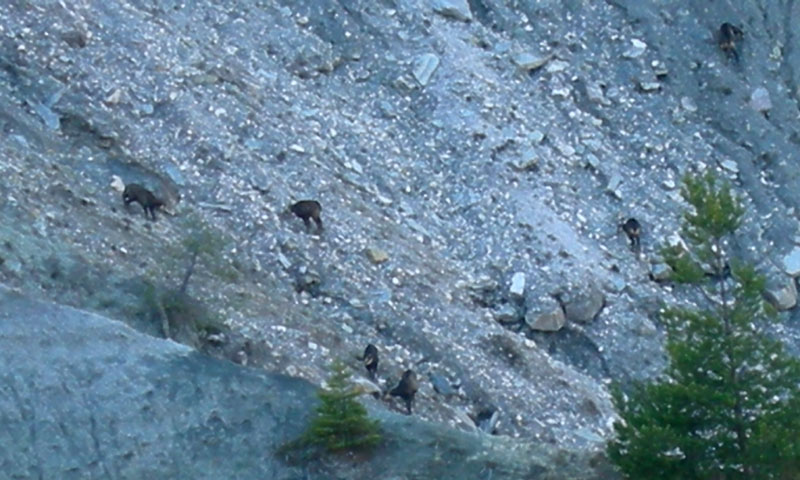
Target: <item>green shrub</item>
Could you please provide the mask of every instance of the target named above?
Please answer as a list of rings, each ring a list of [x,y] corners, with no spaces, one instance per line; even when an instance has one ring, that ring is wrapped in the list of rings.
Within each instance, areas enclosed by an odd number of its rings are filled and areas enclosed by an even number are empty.
[[[800,362],[784,352],[782,344],[765,333],[765,326],[775,316],[762,297],[765,281],[752,267],[729,256],[726,244],[740,224],[744,211],[727,184],[720,185],[712,175],[699,178],[685,178],[682,195],[692,208],[685,213],[682,234],[689,249],[667,248],[663,255],[674,271],[673,279],[677,284],[691,286],[702,309],[675,307],[666,309],[662,315],[666,328],[669,364],[660,381],[635,384],[625,392],[618,384],[612,389],[613,401],[622,420],[615,424],[616,438],[608,444],[608,456],[628,478],[689,480],[776,479],[800,478],[800,418],[797,414],[799,402]]]
[[[306,431],[294,446],[305,446],[320,447],[328,452],[355,451],[367,450],[377,445],[381,440],[380,428],[377,421],[368,418],[366,408],[355,399],[363,393],[350,386],[349,379],[350,375],[347,371],[347,367],[340,361],[336,361],[330,366],[331,374],[327,388],[317,391],[320,403],[316,410],[316,414]]]

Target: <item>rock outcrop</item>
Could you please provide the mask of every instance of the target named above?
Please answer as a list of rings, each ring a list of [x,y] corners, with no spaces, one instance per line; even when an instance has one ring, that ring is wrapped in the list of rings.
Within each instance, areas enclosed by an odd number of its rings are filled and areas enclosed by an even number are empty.
[[[350,478],[406,478],[483,479],[491,471],[494,478],[511,480],[517,478],[546,479],[600,478],[583,451],[571,451],[475,433],[471,434],[372,407],[374,414],[380,420],[386,439],[383,446],[354,466],[342,466],[333,461],[311,462],[295,466],[286,463],[276,450],[303,430],[316,403],[315,387],[303,380],[267,373],[208,357],[185,346],[144,335],[119,322],[76,309],[33,300],[0,287],[0,361],[2,365],[0,416],[4,421],[0,442],[0,467],[5,478],[161,478],[326,479],[335,474]]]

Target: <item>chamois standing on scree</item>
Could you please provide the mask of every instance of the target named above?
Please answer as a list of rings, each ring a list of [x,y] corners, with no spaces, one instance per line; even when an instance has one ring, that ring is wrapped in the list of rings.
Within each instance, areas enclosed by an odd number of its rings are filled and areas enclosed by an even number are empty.
[[[398,385],[388,393],[391,395],[401,397],[405,402],[408,414],[412,414],[412,404],[416,393],[419,387],[418,379],[414,371],[409,369],[404,372]]]
[[[122,196],[124,202],[126,206],[133,202],[137,202],[143,207],[145,218],[148,218],[148,213],[154,222],[156,219],[155,210],[164,206],[164,202],[156,197],[153,193],[144,187],[136,183],[132,183],[125,186]]]
[[[743,31],[738,27],[730,23],[726,22],[720,26],[719,33],[719,46],[726,54],[728,58],[733,58],[738,64],[739,57],[736,45],[737,41],[743,38]]]
[[[323,230],[323,226],[321,218],[321,206],[319,202],[315,200],[301,200],[291,205],[289,209],[295,215],[303,220],[307,230],[312,226],[310,220],[313,219],[317,226],[317,231],[320,232]]]
[[[378,357],[378,349],[372,344],[368,344],[364,351],[363,356],[358,358],[358,359],[363,361],[366,369],[371,380],[374,381],[376,380],[376,376],[378,365],[379,358]]]
[[[630,218],[618,227],[625,232],[630,242],[631,249],[638,250],[640,247],[640,242],[641,226],[639,222],[634,218]]]

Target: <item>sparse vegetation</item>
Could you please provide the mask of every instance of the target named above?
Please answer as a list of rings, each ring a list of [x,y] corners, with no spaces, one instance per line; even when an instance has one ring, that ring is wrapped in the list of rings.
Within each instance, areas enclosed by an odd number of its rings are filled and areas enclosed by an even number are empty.
[[[626,392],[618,386],[613,393],[613,400],[622,420],[615,424],[616,437],[608,446],[609,457],[629,479],[712,479],[716,480],[797,478],[800,470],[800,419],[796,414],[800,401],[800,362],[784,352],[781,343],[770,336],[766,327],[774,315],[762,296],[765,280],[752,266],[730,257],[728,242],[741,223],[744,210],[726,183],[721,185],[711,174],[700,178],[685,178],[682,195],[692,208],[685,213],[682,236],[688,245],[687,249],[676,247],[666,249],[663,254],[674,272],[673,281],[693,288],[702,309],[675,307],[665,309],[662,315],[666,328],[669,365],[660,381],[636,384]]]
[[[224,329],[222,322],[217,319],[202,302],[188,294],[190,282],[201,264],[217,276],[232,278],[235,274],[234,270],[225,264],[220,255],[227,243],[223,235],[215,231],[200,221],[190,218],[187,223],[195,226],[188,228],[190,232],[181,244],[179,250],[168,253],[164,261],[165,268],[169,271],[181,271],[180,282],[176,288],[149,282],[145,296],[146,302],[160,320],[162,332],[166,338],[178,339],[189,344],[197,344],[199,336],[218,332]]]

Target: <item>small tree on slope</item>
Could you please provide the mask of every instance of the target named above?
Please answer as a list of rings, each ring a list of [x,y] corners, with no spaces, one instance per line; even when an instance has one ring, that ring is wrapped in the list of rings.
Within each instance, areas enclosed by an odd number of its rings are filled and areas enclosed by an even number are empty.
[[[669,364],[662,378],[653,383],[638,383],[626,392],[617,386],[611,394],[622,421],[615,424],[616,437],[608,446],[609,457],[630,479],[719,480],[748,479],[800,479],[800,362],[783,351],[782,344],[765,333],[764,326],[775,316],[762,297],[765,280],[753,267],[730,258],[724,247],[740,225],[743,209],[726,184],[721,185],[709,174],[701,178],[685,178],[682,195],[692,208],[684,215],[682,234],[689,249],[667,248],[664,254],[674,273],[672,279],[693,289],[703,309],[670,308],[663,311]]]
[[[381,438],[378,422],[369,418],[366,409],[356,399],[362,392],[352,387],[349,382],[349,374],[345,365],[339,361],[334,361],[331,367],[331,376],[328,381],[328,389],[321,389],[318,393],[320,403],[316,411],[316,415],[301,440],[300,444],[320,446],[329,452],[368,450],[378,444]]]

